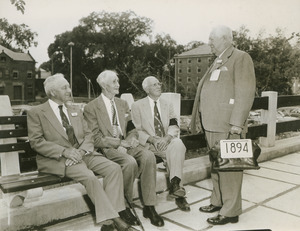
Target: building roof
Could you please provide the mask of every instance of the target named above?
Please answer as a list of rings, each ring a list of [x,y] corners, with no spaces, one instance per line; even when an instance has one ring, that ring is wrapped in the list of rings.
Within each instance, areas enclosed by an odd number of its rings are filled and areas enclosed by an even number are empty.
[[[177,56],[177,57],[190,56],[208,55],[212,55],[211,49],[209,45],[205,44],[203,45],[201,45],[196,48],[193,49],[182,53],[178,55]]]
[[[9,49],[4,47],[5,46],[0,45],[0,53],[4,52],[7,55],[11,58],[16,61],[31,61],[35,62],[35,61],[29,53],[27,53],[15,52]]]

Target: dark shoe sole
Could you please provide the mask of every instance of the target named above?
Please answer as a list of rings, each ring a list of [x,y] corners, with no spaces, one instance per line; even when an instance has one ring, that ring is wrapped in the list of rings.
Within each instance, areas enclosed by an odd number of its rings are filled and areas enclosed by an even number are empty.
[[[216,222],[210,221],[208,218],[207,221],[208,223],[212,225],[224,225],[230,223],[238,223],[239,219],[238,217],[234,217],[230,219],[229,219],[225,222]]]
[[[211,213],[221,210],[222,207],[215,207],[214,209],[208,210],[203,210],[201,206],[199,209],[199,211],[206,213]]]

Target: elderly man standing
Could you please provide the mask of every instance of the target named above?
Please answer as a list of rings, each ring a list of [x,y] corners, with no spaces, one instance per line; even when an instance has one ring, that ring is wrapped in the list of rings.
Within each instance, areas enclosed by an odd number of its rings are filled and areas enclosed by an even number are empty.
[[[158,79],[152,76],[149,76],[144,79],[142,86],[148,96],[142,99],[137,101],[132,104],[132,118],[135,126],[139,133],[139,140],[142,145],[147,146],[158,156],[166,161],[170,180],[170,186],[169,195],[175,198],[175,201],[179,208],[184,211],[190,211],[190,208],[185,198],[186,193],[181,181],[183,173],[183,168],[185,157],[186,148],[182,141],[178,137],[179,129],[172,104],[160,98],[162,92],[161,89],[161,84]]]
[[[247,125],[246,121],[253,103],[255,92],[255,76],[253,63],[251,58],[248,54],[233,47],[232,43],[233,39],[231,29],[225,26],[217,26],[211,32],[209,38],[209,43],[213,53],[218,56],[199,83],[196,95],[192,114],[191,127],[193,133],[196,133],[201,124],[203,125],[209,148],[211,148],[222,139],[227,139],[229,134],[241,134],[245,137],[247,130]],[[220,225],[238,222],[239,215],[242,213],[241,191],[243,175],[243,171],[233,172],[225,172],[212,170],[211,177],[213,185],[213,189],[211,197],[211,204],[200,208],[200,211],[208,213],[219,211],[218,215],[207,220],[209,224]]]
[[[94,151],[94,145],[92,135],[82,115],[82,111],[65,103],[72,100],[71,91],[69,84],[62,74],[57,74],[47,78],[44,83],[45,92],[50,99],[45,103],[37,106],[28,111],[28,134],[31,147],[38,153],[36,159],[39,172],[50,173],[63,177],[65,176],[79,182],[85,186],[87,193],[95,206],[96,216],[96,222],[102,224],[101,231],[113,231],[136,230],[129,226],[119,217],[118,212],[124,211],[125,207],[123,195],[123,185],[121,168],[116,164],[108,160],[100,153]],[[94,173],[103,177],[103,186]]]
[[[102,150],[107,158],[121,165],[123,173],[125,195],[131,203],[133,198],[133,184],[136,177],[140,177],[142,198],[144,206],[143,211],[144,216],[150,219],[152,224],[156,226],[163,226],[164,222],[161,216],[158,215],[155,209],[156,199],[156,160],[154,154],[140,145],[138,139],[138,134],[131,120],[130,110],[127,102],[119,98],[115,97],[119,92],[119,80],[117,75],[114,71],[106,70],[98,76],[97,81],[103,91],[100,96],[89,103],[85,106],[84,113],[85,118],[94,135],[95,147]],[[129,208],[126,208],[126,213],[120,213],[120,216],[130,224],[134,225],[138,223],[137,219],[131,212]]]

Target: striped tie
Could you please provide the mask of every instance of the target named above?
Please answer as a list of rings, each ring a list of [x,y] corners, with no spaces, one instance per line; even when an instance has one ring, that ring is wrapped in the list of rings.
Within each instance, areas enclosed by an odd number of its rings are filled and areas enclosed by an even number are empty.
[[[112,119],[112,123],[113,137],[116,137],[114,138],[118,137],[118,124],[117,120],[116,111],[114,104],[114,101],[113,100],[109,101],[111,102],[111,107]]]
[[[165,133],[164,135],[164,130],[161,120],[159,112],[157,107],[157,103],[158,102],[154,101],[154,120],[155,134],[160,137],[164,137]]]
[[[60,115],[62,120],[62,124],[65,129],[66,129],[66,134],[67,132],[68,139],[72,145],[72,146],[77,145],[78,145],[78,142],[74,132],[74,130],[72,126],[73,125],[70,125],[69,121],[66,115],[63,111],[63,105],[59,105],[58,107],[60,112]]]

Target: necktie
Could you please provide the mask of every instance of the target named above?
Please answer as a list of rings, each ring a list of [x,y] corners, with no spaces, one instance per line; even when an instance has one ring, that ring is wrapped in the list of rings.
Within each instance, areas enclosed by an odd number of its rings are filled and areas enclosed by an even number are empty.
[[[157,103],[158,102],[154,101],[154,120],[155,134],[160,137],[164,137],[165,133],[164,135],[164,130],[161,120],[159,112],[157,107]]]
[[[113,138],[114,136],[115,138],[118,137],[118,124],[117,120],[116,111],[114,104],[114,101],[113,100],[109,101],[111,102],[111,106],[112,120]]]
[[[63,111],[62,109],[63,105],[59,105],[58,107],[60,112],[60,114],[62,121],[63,126],[66,130],[66,134],[67,132],[68,139],[72,145],[73,147],[76,144],[78,144],[78,142],[75,135],[73,127],[71,126],[66,115]]]

